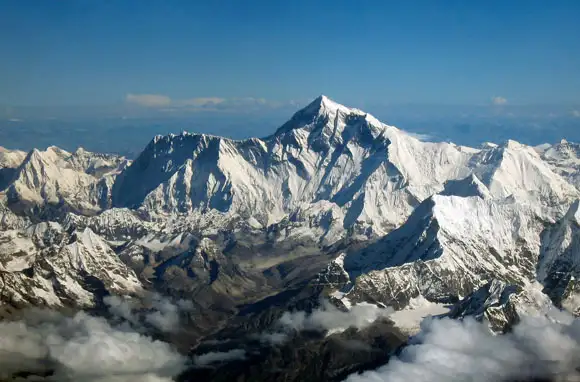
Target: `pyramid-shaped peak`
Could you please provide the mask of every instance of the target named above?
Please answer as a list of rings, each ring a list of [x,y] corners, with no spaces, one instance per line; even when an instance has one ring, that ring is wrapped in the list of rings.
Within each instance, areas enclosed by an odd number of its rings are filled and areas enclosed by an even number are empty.
[[[508,139],[501,145],[505,148],[510,149],[517,150],[527,147],[517,141],[510,139]]]
[[[358,109],[345,106],[339,103],[334,101],[325,95],[321,95],[315,99],[300,112],[307,114],[315,113],[316,114],[336,114],[337,112],[341,112],[345,114],[359,114],[364,115],[366,113]]]
[[[334,101],[325,95],[320,95],[320,96],[316,98],[314,102],[316,102],[320,105],[326,107],[335,108],[339,108],[341,107],[346,108],[345,106],[338,103]]]
[[[364,118],[369,125],[373,125],[373,130],[382,129],[386,126],[373,116],[361,110],[345,106],[336,102],[324,95],[320,95],[304,108],[296,112],[290,120],[279,128],[273,136],[276,136],[293,130],[306,128],[308,130],[316,129],[328,124],[328,136],[341,133],[343,127],[348,124],[347,120],[349,116],[358,116]],[[334,125],[341,126],[337,131]]]
[[[439,194],[446,196],[456,196],[465,197],[478,196],[483,199],[491,198],[490,192],[486,185],[473,173],[462,179],[447,181],[444,186],[444,190]]]

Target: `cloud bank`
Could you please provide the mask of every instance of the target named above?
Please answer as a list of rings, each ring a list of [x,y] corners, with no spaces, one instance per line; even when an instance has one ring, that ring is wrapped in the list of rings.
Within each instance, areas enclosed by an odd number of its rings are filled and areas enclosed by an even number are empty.
[[[580,373],[576,370],[580,365],[580,321],[560,312],[559,323],[547,317],[524,317],[511,333],[499,336],[493,335],[485,324],[469,319],[462,321],[447,319],[428,319],[424,321],[421,333],[413,340],[411,345],[405,348],[399,357],[391,360],[388,364],[376,370],[349,376],[346,382],[374,382],[387,381],[391,382],[428,381],[438,382],[459,381],[485,382],[500,381],[527,380],[534,378],[549,378],[553,380],[573,380],[571,378],[580,378]]]
[[[106,296],[104,301],[112,317],[111,321],[82,312],[70,317],[53,311],[35,309],[26,311],[21,321],[0,321],[0,380],[11,379],[17,372],[35,372],[42,376],[33,380],[95,382],[119,382],[146,381],[153,382],[172,381],[171,377],[181,372],[186,364],[186,359],[165,342],[154,340],[146,333],[153,328],[163,332],[174,332],[180,328],[182,316],[193,309],[192,302],[184,300],[172,301],[156,293],[151,293],[140,299],[115,296]]]
[[[286,329],[292,329],[298,331],[304,330],[325,331],[332,333],[342,332],[352,327],[362,329],[370,325],[379,318],[388,316],[393,310],[380,308],[375,305],[366,303],[362,303],[352,306],[350,310],[346,311],[340,310],[326,300],[319,309],[315,309],[309,314],[303,311],[293,312],[285,312],[279,321],[279,324]]]
[[[29,372],[33,371],[45,376],[33,380],[86,382],[109,381],[146,381],[155,382],[168,381],[185,368],[185,358],[172,349],[169,344],[155,340],[132,330],[127,326],[113,326],[104,319],[80,312],[71,317],[50,311],[34,310],[27,313],[20,322],[0,322],[0,379],[10,379],[15,373],[24,371]]]

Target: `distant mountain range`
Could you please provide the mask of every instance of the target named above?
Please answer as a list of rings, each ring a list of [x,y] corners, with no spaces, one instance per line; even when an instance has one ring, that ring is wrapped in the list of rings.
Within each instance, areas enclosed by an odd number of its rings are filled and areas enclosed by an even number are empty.
[[[580,290],[575,282],[580,276],[580,145],[563,140],[558,144],[530,147],[511,140],[474,147],[421,141],[412,134],[383,123],[361,110],[348,108],[321,95],[265,139],[236,140],[203,134],[157,135],[133,161],[117,155],[93,153],[80,149],[71,153],[55,147],[27,152],[0,150],[0,311],[9,319],[25,308],[41,306],[59,310],[87,309],[105,315],[107,295],[140,297],[151,291],[191,302],[190,319],[177,337],[163,338],[185,349],[215,351],[209,344],[272,331],[285,310],[316,310],[324,298],[346,313],[360,303],[392,308],[386,329],[378,322],[355,335],[358,341],[375,341],[386,330],[399,339],[381,348],[392,350],[404,342],[405,334],[415,334],[422,318],[430,314],[461,318],[468,316],[487,321],[495,332],[506,332],[522,315],[541,314],[551,305],[580,314]],[[180,378],[267,378],[284,376],[297,381],[309,372],[305,365],[292,373],[265,375],[250,367],[238,365],[233,369],[191,370]],[[333,380],[386,361],[372,352],[350,364],[326,347],[308,358],[316,364],[327,351],[335,372],[318,379]],[[299,364],[301,355],[279,356],[259,352],[247,362]],[[330,346],[324,336],[315,346]],[[300,335],[292,341],[308,341]]]

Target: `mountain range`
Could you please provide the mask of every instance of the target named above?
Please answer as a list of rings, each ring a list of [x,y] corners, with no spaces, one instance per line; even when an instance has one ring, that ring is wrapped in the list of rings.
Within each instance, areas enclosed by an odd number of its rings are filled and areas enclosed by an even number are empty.
[[[110,296],[123,296],[139,300],[149,293],[158,293],[173,301],[188,301],[187,320],[177,329],[158,336],[194,358],[204,352],[222,353],[235,350],[227,342],[255,351],[232,364],[187,370],[180,380],[219,379],[304,380],[322,362],[328,373],[317,375],[317,380],[339,380],[351,373],[384,363],[408,335],[416,334],[422,319],[430,315],[460,319],[470,317],[487,322],[493,332],[507,332],[524,315],[542,314],[552,306],[580,315],[580,288],[575,284],[580,272],[580,145],[566,141],[532,147],[514,141],[470,147],[447,143],[426,142],[405,131],[383,123],[361,110],[348,108],[321,95],[268,137],[239,140],[187,132],[155,137],[133,161],[117,155],[94,153],[79,149],[71,153],[55,147],[27,152],[0,149],[0,317],[13,320],[24,310],[37,306],[65,312],[87,310],[106,317]],[[343,315],[368,304],[382,311],[371,325],[354,332],[342,331],[322,337],[303,330],[284,342],[259,341],[265,334],[289,336],[276,328],[287,311],[317,312],[327,301]],[[367,349],[350,357],[339,356],[346,346],[355,342]],[[256,366],[263,361],[282,369],[265,371]],[[296,351],[307,341],[317,351]],[[282,351],[293,344],[291,355]],[[380,338],[391,338],[381,345]]]

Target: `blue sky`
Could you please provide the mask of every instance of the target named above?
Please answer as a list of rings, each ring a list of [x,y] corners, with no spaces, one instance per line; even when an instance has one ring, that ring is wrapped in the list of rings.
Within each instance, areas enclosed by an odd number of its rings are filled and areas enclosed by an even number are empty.
[[[580,1],[362,1],[358,2],[336,1],[105,1],[101,0],[19,1],[0,0],[0,104],[45,106],[64,105],[106,105],[129,102],[154,107],[216,105],[226,101],[231,104],[305,101],[323,93],[343,103],[352,105],[409,103],[482,105],[491,103],[518,104],[579,104],[580,97]]]

